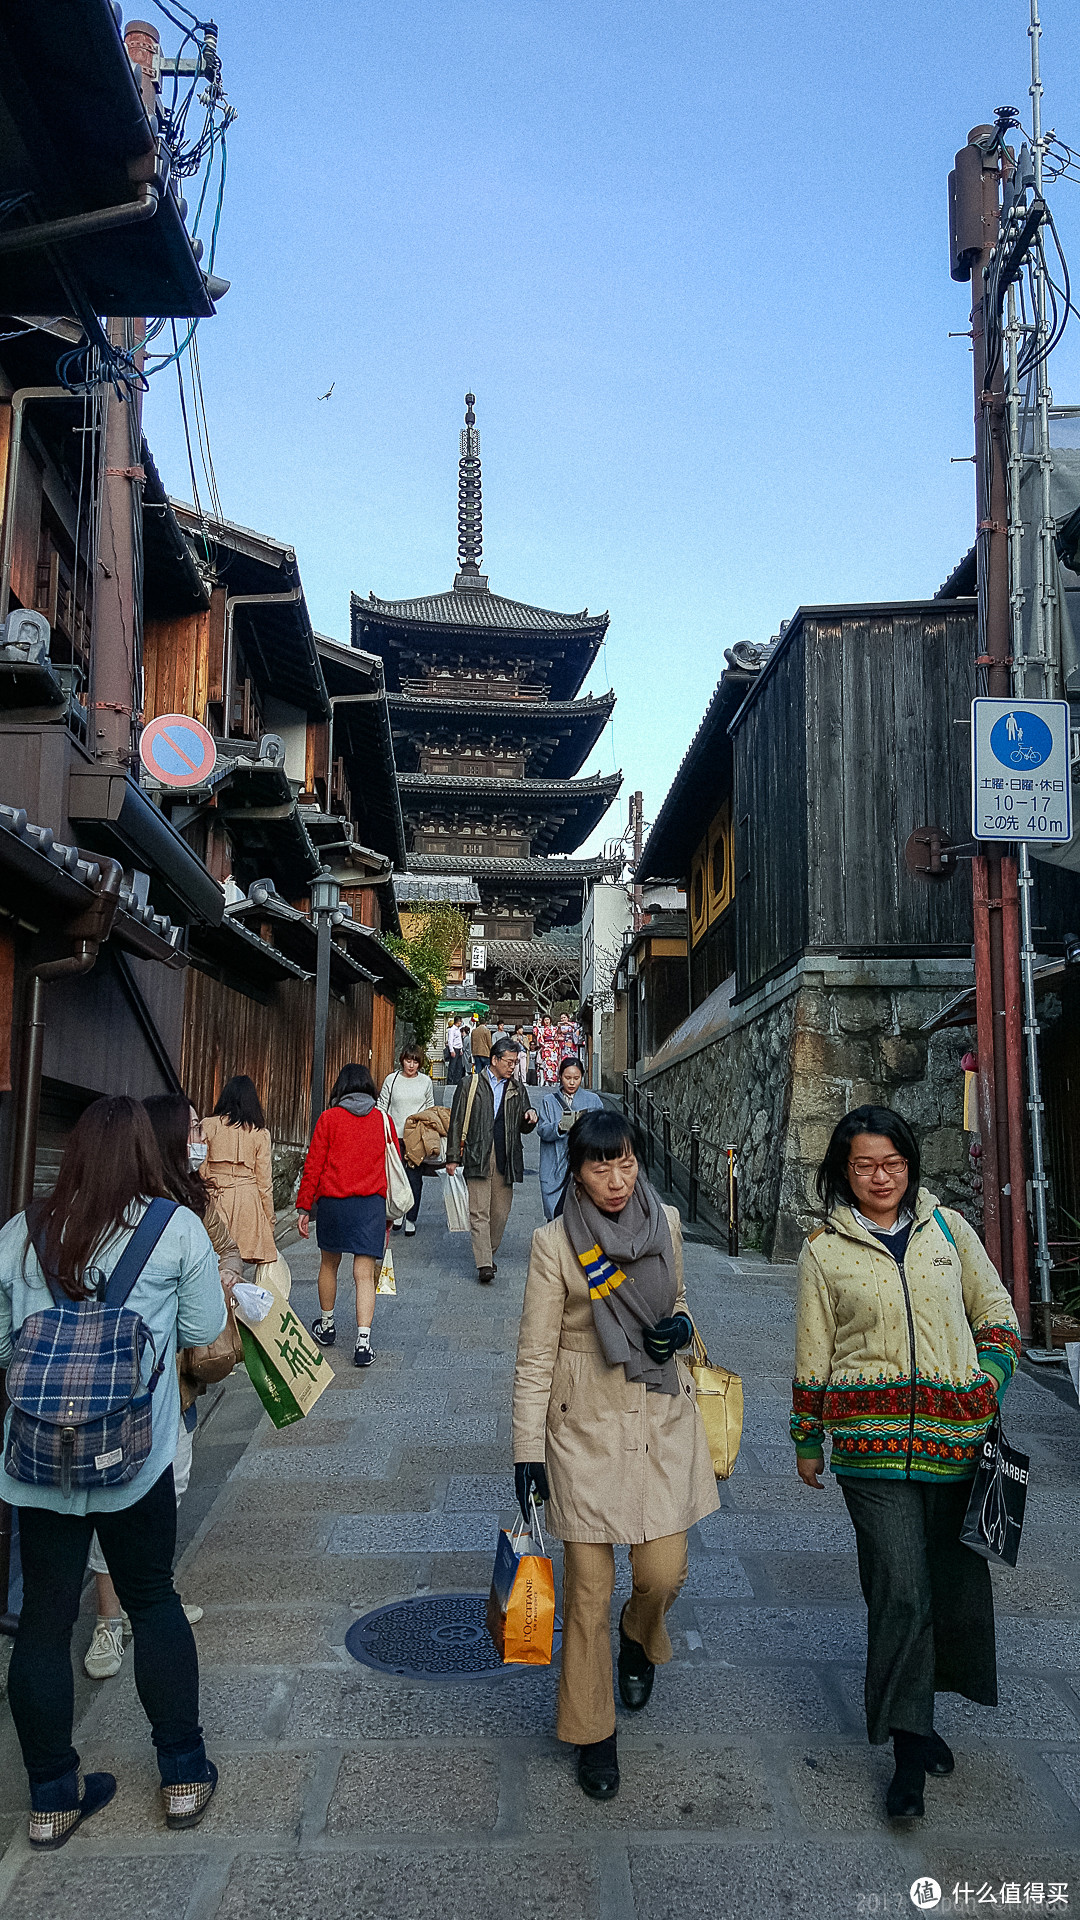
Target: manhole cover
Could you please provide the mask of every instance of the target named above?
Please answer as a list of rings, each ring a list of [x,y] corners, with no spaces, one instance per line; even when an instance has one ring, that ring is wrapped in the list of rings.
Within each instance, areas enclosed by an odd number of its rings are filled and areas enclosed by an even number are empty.
[[[459,1680],[528,1672],[520,1665],[503,1665],[485,1626],[487,1595],[437,1594],[418,1596],[373,1610],[353,1623],[345,1635],[345,1646],[354,1659],[376,1670],[404,1677],[434,1680]],[[561,1623],[556,1619],[555,1645],[559,1644]]]

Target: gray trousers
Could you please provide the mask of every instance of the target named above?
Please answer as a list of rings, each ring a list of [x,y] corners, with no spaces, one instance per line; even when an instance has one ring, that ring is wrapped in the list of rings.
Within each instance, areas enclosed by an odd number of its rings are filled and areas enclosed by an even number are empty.
[[[856,1534],[860,1582],[868,1611],[868,1648],[865,1687],[866,1724],[870,1743],[884,1744],[893,1728],[924,1736],[932,1730],[935,1691],[952,1691],[980,1704],[997,1705],[996,1654],[992,1586],[988,1562],[960,1543],[959,1532],[971,1493],[971,1480],[932,1482],[863,1480],[853,1476],[837,1476]]]

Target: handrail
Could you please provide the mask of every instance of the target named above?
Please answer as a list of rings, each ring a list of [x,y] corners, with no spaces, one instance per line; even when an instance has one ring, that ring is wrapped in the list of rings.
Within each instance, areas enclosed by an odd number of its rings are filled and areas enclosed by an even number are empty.
[[[733,1144],[724,1146],[724,1197],[713,1194],[700,1179],[701,1122],[692,1121],[687,1130],[688,1158],[684,1161],[673,1147],[673,1132],[678,1125],[649,1088],[645,1094],[643,1119],[641,1087],[624,1071],[622,1083],[621,1106],[628,1119],[632,1118],[641,1137],[646,1170],[652,1172],[657,1160],[661,1160],[664,1190],[677,1194],[685,1192],[688,1224],[698,1223],[702,1199],[726,1224],[729,1257],[738,1258],[740,1243],[738,1148]]]

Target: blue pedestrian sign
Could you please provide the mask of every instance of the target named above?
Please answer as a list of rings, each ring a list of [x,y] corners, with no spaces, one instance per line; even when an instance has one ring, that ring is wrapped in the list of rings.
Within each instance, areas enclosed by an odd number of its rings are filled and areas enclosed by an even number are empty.
[[[1069,705],[1066,701],[977,698],[972,702],[972,830],[975,840],[1059,844],[1072,838]]]

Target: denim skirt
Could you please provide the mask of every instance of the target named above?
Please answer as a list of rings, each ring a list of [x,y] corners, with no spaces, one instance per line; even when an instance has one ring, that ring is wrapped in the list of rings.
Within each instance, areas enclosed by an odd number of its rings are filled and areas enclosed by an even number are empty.
[[[386,1246],[387,1219],[385,1194],[379,1194],[340,1198],[325,1196],[319,1199],[316,1210],[316,1239],[320,1249],[337,1253],[347,1253],[381,1260]]]

